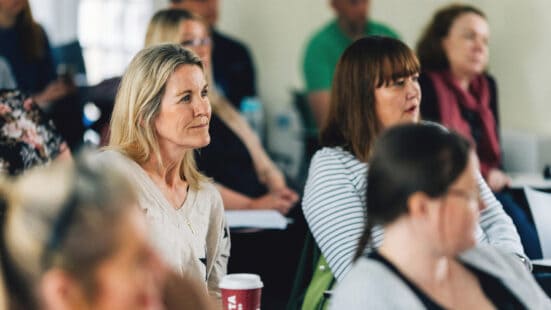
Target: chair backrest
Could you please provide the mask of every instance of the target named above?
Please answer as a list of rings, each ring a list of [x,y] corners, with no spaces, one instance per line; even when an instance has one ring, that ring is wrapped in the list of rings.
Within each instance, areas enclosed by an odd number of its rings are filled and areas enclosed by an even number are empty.
[[[329,297],[327,293],[334,286],[335,279],[327,263],[315,241],[310,231],[308,230],[298,266],[296,275],[293,284],[290,298],[286,307],[287,310],[296,310],[300,309],[307,310],[327,309]]]
[[[315,270],[316,265],[321,253],[309,229],[307,230],[302,251],[293,283],[290,297],[286,307],[287,310],[294,310],[301,309],[304,298],[305,295]]]
[[[503,164],[506,171],[510,173],[521,173],[540,174],[546,165],[551,164],[551,137],[517,129],[503,128],[501,131],[501,144],[503,156]]]

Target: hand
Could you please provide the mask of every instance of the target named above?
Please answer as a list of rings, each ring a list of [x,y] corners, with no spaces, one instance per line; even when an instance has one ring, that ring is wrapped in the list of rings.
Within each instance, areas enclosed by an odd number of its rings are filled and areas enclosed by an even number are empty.
[[[510,186],[511,182],[511,180],[503,171],[493,168],[495,169],[491,169],[487,175],[486,180],[489,186],[493,192],[498,192],[500,191],[506,187]]]
[[[283,175],[279,169],[273,169],[268,176],[268,180],[267,185],[269,190],[272,195],[275,195],[291,203],[292,207],[298,201],[299,197],[297,193],[291,189],[287,187],[284,175]],[[286,212],[281,212],[284,214],[288,213],[288,209]]]
[[[281,173],[279,169],[276,168],[272,168],[268,173],[266,179],[266,185],[268,188],[270,192],[277,192],[281,190],[287,189],[287,187],[284,175]]]
[[[250,206],[251,209],[273,209],[278,211],[284,215],[288,213],[290,209],[295,205],[296,199],[294,202],[291,198],[292,195],[288,193],[278,193],[272,192],[252,200]]]
[[[285,186],[285,187],[271,193],[277,195],[290,202],[293,204],[294,204],[299,200],[299,196],[296,192],[289,188]]]
[[[44,107],[49,103],[60,99],[66,96],[75,91],[74,85],[66,83],[65,81],[60,80],[56,80],[47,85],[45,89],[41,92],[33,96],[34,100],[39,106]]]

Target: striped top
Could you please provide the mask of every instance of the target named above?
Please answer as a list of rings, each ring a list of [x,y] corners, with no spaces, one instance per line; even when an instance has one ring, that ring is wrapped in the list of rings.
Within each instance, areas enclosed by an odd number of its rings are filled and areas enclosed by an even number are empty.
[[[368,164],[360,161],[349,152],[344,150],[340,147],[324,147],[313,156],[311,163],[303,197],[302,208],[310,229],[317,243],[337,280],[341,281],[351,267],[356,248],[363,231],[364,225]],[[511,219],[506,214],[480,174],[478,180],[482,200],[488,207],[482,211],[477,229],[477,241],[484,243],[488,243],[510,253],[514,253],[525,257],[520,239]],[[372,233],[373,242],[376,247],[383,241],[383,230],[377,226]]]

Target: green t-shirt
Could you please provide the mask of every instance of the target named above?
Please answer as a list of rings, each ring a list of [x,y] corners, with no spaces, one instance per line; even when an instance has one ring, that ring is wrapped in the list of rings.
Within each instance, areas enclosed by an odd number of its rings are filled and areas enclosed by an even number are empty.
[[[303,68],[307,91],[326,90],[330,89],[336,65],[341,55],[344,51],[353,41],[340,30],[335,19],[314,35],[307,45],[304,57]],[[399,38],[396,32],[384,25],[379,23],[369,21],[366,25],[364,32],[367,35],[378,35]]]

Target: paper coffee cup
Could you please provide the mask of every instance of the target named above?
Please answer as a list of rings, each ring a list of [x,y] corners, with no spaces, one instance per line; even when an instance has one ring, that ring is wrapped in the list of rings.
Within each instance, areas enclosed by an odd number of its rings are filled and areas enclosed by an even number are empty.
[[[261,291],[263,284],[259,276],[255,274],[250,274],[243,273],[239,274],[231,274],[224,276],[219,285],[221,290],[223,309],[226,310],[259,310],[261,303]]]

